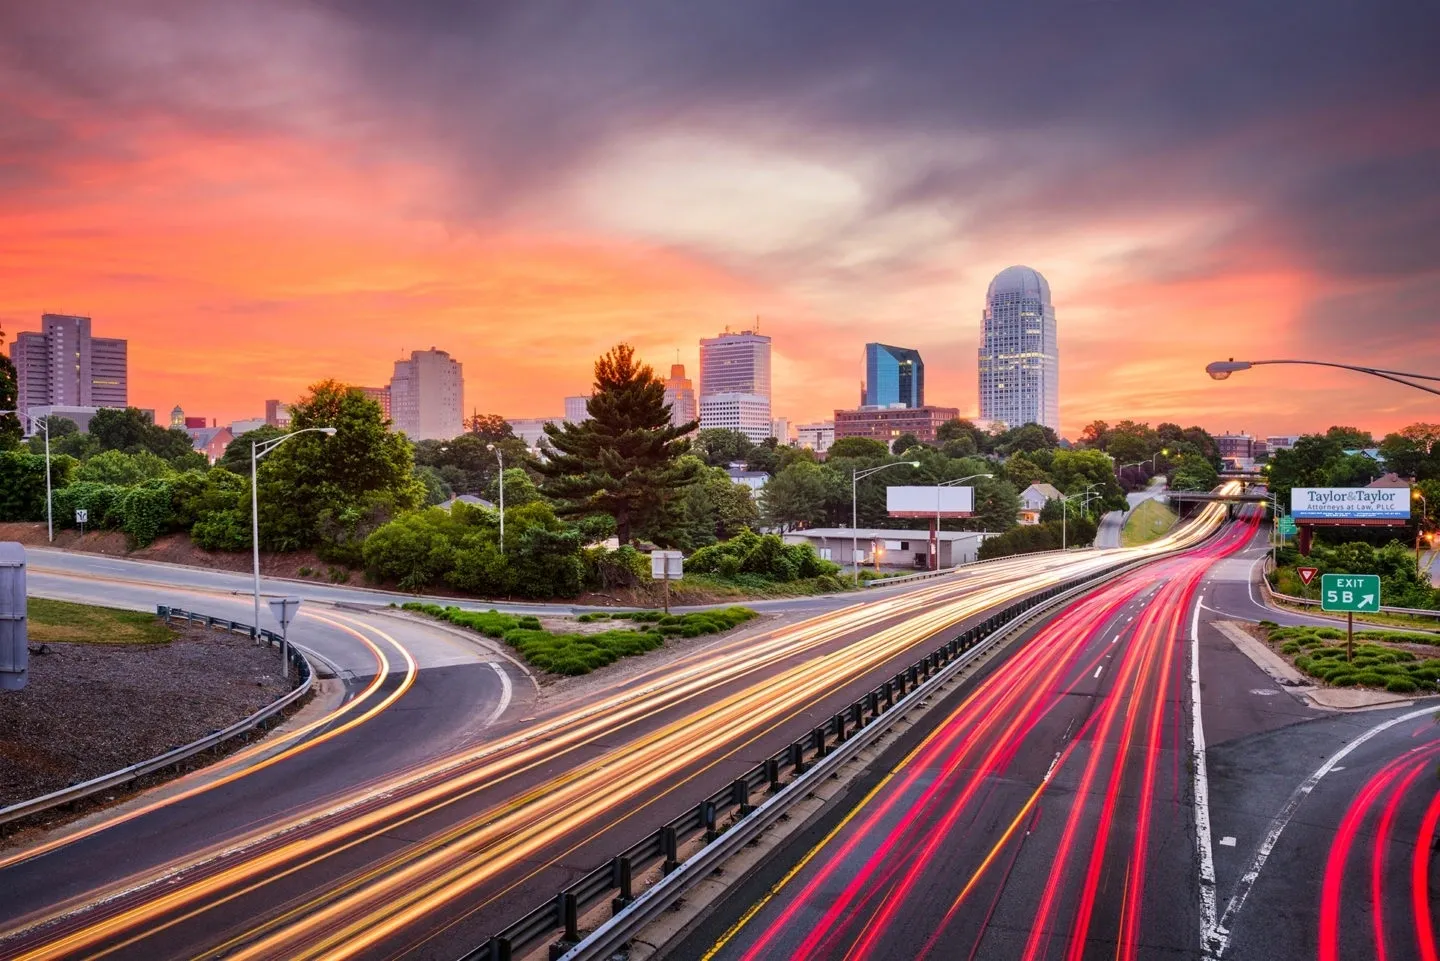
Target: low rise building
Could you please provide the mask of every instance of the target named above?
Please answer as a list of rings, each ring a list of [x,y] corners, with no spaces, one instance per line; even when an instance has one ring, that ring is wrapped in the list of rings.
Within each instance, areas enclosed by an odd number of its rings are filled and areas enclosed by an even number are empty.
[[[796,442],[798,446],[813,450],[818,454],[824,454],[835,441],[835,426],[834,421],[822,421],[809,424],[798,425],[796,429]]]
[[[927,569],[929,565],[930,541],[931,533],[927,530],[899,529],[871,529],[828,528],[791,531],[782,536],[787,544],[810,544],[821,557],[848,568],[857,557],[859,565],[889,569]],[[977,561],[979,545],[992,534],[986,532],[941,530],[938,534],[939,565],[942,569]]]
[[[933,406],[909,407],[896,405],[884,407],[863,407],[852,410],[836,410],[834,418],[834,439],[838,440],[849,437],[863,437],[878,440],[889,446],[896,438],[909,433],[922,443],[935,443],[938,427],[948,421],[959,417],[959,409]]]
[[[1062,492],[1049,483],[1042,482],[1032,484],[1020,494],[1021,507],[1019,513],[1019,520],[1020,524],[1033,525],[1039,523],[1040,514],[1048,502],[1059,499],[1063,496]]]
[[[229,427],[188,427],[185,432],[190,436],[193,448],[206,456],[210,464],[215,464],[236,436]]]

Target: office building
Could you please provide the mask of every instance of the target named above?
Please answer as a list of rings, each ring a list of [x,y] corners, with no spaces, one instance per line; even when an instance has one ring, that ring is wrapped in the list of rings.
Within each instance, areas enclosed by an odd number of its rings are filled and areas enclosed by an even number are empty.
[[[779,444],[783,446],[791,443],[791,431],[789,418],[783,417],[772,419],[772,427],[771,436],[776,439]]]
[[[865,349],[865,378],[861,403],[861,407],[889,407],[897,405],[908,407],[924,407],[924,364],[918,351],[911,349],[870,342]]]
[[[889,447],[898,436],[911,433],[920,443],[934,444],[936,440],[936,433],[940,425],[959,416],[958,408],[927,406],[915,408],[896,406],[883,408],[864,407],[853,410],[835,410],[834,439],[838,440],[848,437],[865,437],[881,441]]]
[[[833,443],[835,438],[835,424],[833,420],[798,425],[796,429],[797,438],[796,442],[798,446],[813,450],[818,454],[824,454]]]
[[[237,437],[258,429],[266,424],[265,418],[260,417],[253,417],[235,420],[229,425],[229,429],[233,436]]]
[[[271,427],[289,428],[291,421],[290,406],[273,399],[265,401],[265,423]],[[386,403],[382,405],[382,409],[388,408],[388,389],[383,389],[386,396]],[[385,416],[388,416],[388,409]]]
[[[367,387],[363,386],[358,388],[365,397],[376,402],[381,407],[382,415],[385,419],[393,421],[392,410],[391,387],[387,385],[383,387]],[[288,407],[286,413],[288,419]]]
[[[664,382],[664,392],[665,403],[671,407],[671,425],[678,426],[695,421],[698,417],[698,408],[692,381],[686,376],[683,364],[676,363],[671,366],[670,375]]]
[[[1035,269],[1014,265],[1000,272],[989,285],[982,320],[982,344],[979,350],[979,416],[983,419],[1003,422],[1011,428],[1034,422],[1059,431],[1058,350],[1055,314],[1048,283]]]
[[[446,352],[433,348],[423,351],[412,351],[409,359],[396,361],[389,388],[390,414],[396,430],[404,432],[413,440],[437,439],[448,440],[464,433],[462,365]]]
[[[728,332],[700,340],[700,376],[699,417],[701,429],[717,428],[739,430],[756,444],[771,436],[771,339],[754,331]]]
[[[37,332],[21,332],[11,344],[10,357],[17,370],[17,406],[23,410],[48,406],[88,408],[125,407],[128,403],[127,340],[92,337],[90,317],[46,313],[41,318],[42,329]]]
[[[527,447],[538,448],[542,438],[546,437],[545,428],[546,424],[560,425],[565,419],[558,417],[540,417],[536,418],[505,418],[516,437],[523,441]]]
[[[1253,439],[1251,435],[1242,433],[1234,434],[1227,433],[1215,436],[1219,455],[1227,464],[1233,467],[1247,467],[1253,465]]]
[[[589,419],[588,406],[590,395],[583,395],[567,396],[564,401],[564,420],[577,424]]]
[[[1279,450],[1287,450],[1293,448],[1298,441],[1301,435],[1271,435],[1266,438],[1266,445],[1269,452],[1273,452]]]
[[[206,418],[202,416],[192,416],[188,415],[184,417],[182,429],[197,429],[204,428],[208,426],[218,426],[212,422],[208,424]]]

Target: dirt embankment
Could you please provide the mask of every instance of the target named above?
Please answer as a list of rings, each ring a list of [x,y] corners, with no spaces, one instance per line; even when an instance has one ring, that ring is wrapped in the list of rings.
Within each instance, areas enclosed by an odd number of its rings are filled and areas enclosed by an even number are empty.
[[[281,660],[274,648],[256,645],[247,638],[186,626],[171,643],[139,645],[52,643],[30,656],[27,688],[0,694],[0,807],[41,795],[144,761],[236,722],[275,700],[290,687],[279,675]]]

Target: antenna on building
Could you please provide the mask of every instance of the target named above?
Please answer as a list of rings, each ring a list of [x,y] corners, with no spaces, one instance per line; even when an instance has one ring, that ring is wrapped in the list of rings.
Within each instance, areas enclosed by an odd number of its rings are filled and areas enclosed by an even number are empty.
[[[755,321],[753,331],[754,333],[758,333],[760,329],[760,316],[757,314],[755,317]]]

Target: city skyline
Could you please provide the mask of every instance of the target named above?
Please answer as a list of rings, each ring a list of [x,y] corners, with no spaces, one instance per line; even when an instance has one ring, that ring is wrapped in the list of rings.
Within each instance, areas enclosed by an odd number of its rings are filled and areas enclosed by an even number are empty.
[[[1440,91],[1425,43],[1434,19],[1415,6],[1378,16],[1342,3],[1307,4],[1304,14],[1234,3],[1178,9],[1117,4],[1027,4],[936,12],[919,34],[900,17],[865,10],[697,8],[685,34],[641,6],[604,12],[562,31],[559,7],[436,12],[383,4],[350,11],[262,3],[260,13],[143,4],[103,5],[73,17],[64,4],[11,5],[0,13],[0,74],[14,94],[0,111],[12,147],[0,186],[0,322],[11,337],[49,310],[83,314],[130,343],[131,403],[166,411],[178,400],[221,419],[253,415],[264,398],[292,398],[324,376],[384,384],[394,355],[436,342],[475,365],[493,363],[468,406],[483,410],[547,411],[588,383],[592,359],[622,339],[662,373],[680,343],[687,369],[697,370],[696,340],[757,315],[776,342],[774,409],[805,423],[854,402],[853,351],[870,340],[896,338],[924,349],[931,402],[973,410],[978,311],[988,279],[1010,263],[1035,264],[1053,285],[1065,327],[1063,434],[1075,435],[1089,418],[1233,424],[1262,402],[1274,432],[1323,429],[1336,403],[1364,413],[1378,432],[1434,416],[1422,394],[1336,371],[1259,370],[1217,385],[1203,375],[1205,361],[1233,356],[1347,358],[1399,369],[1440,370],[1434,204],[1437,132],[1427,118]],[[1049,52],[1038,69],[999,78],[1000,37],[1025,36]]]

